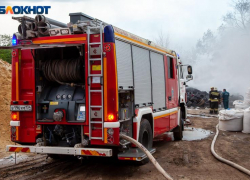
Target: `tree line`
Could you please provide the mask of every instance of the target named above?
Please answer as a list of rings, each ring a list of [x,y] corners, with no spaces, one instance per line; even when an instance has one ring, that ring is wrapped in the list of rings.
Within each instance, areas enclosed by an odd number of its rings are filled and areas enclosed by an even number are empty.
[[[9,49],[0,49],[0,59],[1,59],[11,64],[12,60],[11,50]],[[9,35],[3,34],[5,35],[0,35],[0,46],[11,46],[11,41],[12,37],[13,36]]]

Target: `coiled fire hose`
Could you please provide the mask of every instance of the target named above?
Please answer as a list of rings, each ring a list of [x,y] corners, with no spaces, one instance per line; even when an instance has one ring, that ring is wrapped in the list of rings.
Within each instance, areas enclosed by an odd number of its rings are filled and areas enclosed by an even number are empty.
[[[247,169],[231,161],[225,159],[221,157],[215,152],[214,147],[216,140],[219,134],[219,128],[218,130],[219,124],[217,124],[216,129],[216,135],[215,135],[211,145],[211,151],[212,153],[215,157],[216,158],[220,161],[229,165],[241,171],[250,176],[250,171]]]
[[[120,138],[122,138],[134,144],[146,154],[149,159],[160,173],[167,179],[169,180],[173,180],[172,178],[160,165],[152,155],[143,145],[134,139],[130,137],[123,134],[120,134]]]
[[[68,85],[73,86],[83,86],[80,84],[73,84],[76,82],[82,82],[83,80],[83,75],[82,68],[83,64],[81,59],[80,58],[77,58],[73,59],[65,59],[59,60],[61,59],[53,60],[48,60],[44,62],[42,68],[44,75],[47,80],[52,82],[56,82],[60,84]]]

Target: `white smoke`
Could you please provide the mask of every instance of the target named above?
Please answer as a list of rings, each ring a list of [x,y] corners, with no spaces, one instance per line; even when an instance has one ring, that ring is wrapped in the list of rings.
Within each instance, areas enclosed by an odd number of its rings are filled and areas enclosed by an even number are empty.
[[[193,65],[193,70],[194,80],[189,83],[189,86],[195,87],[201,90],[209,91],[210,87],[216,87],[220,90],[225,89],[230,92],[236,94],[238,93],[243,95],[250,86],[250,34],[245,34],[241,32],[229,30],[231,31],[225,31],[218,42],[212,48],[210,53],[196,56],[195,62]]]

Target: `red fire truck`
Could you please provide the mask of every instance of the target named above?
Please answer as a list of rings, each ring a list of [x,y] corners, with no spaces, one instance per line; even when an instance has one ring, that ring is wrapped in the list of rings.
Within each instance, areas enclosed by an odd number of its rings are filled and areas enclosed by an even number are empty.
[[[93,18],[82,13],[70,13],[70,24],[65,26],[41,15],[34,19],[25,17],[13,18],[21,22],[18,33],[13,34],[12,47],[0,47],[12,49],[12,95],[10,108],[12,112],[10,124],[11,128],[11,140],[20,145],[8,145],[5,149],[9,152],[29,152],[53,155],[96,156],[116,156],[121,160],[130,160],[141,161],[146,158],[145,154],[128,141],[120,138],[120,132],[135,139],[145,146],[152,153],[156,151],[152,148],[154,138],[172,130],[175,140],[182,140],[183,121],[186,117],[186,98],[185,85],[186,81],[183,77],[183,65],[175,51],[169,50],[159,46],[150,41]],[[188,66],[188,72],[187,81],[192,79],[192,67]],[[42,25],[42,20],[45,25],[44,29],[39,29]]]

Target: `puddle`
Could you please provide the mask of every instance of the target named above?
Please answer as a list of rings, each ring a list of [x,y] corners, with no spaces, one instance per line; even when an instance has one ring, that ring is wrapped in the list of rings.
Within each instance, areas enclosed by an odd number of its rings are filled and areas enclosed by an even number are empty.
[[[187,141],[191,141],[200,140],[204,139],[208,137],[212,134],[214,134],[214,132],[207,130],[199,128],[187,127],[185,127],[183,133],[183,139],[181,140]],[[161,141],[169,142],[174,141],[174,139],[173,132],[167,132],[159,136],[154,139],[154,142]]]
[[[204,119],[208,118],[211,118],[218,117],[218,115],[208,115],[210,116],[203,114],[199,115],[187,114],[187,117],[195,117],[206,118]]]
[[[214,133],[211,131],[199,128],[185,127],[184,131],[183,132],[183,140],[186,141],[192,141],[204,139],[208,137],[210,137],[208,136]]]

